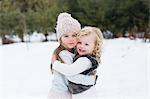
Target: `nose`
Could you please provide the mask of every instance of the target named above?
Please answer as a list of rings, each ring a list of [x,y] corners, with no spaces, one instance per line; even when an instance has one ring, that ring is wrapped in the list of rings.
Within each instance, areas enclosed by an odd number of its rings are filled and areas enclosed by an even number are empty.
[[[69,41],[74,41],[74,38],[73,37],[69,37]]]

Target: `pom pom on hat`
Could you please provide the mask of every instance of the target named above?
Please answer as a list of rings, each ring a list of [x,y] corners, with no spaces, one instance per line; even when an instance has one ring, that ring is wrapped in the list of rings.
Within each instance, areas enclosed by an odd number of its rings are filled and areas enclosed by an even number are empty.
[[[71,15],[67,13],[62,13],[60,14],[59,15],[57,21],[58,22],[64,19],[64,18],[71,17]]]
[[[70,33],[75,32],[76,33],[80,31],[81,30],[81,26],[79,22],[75,19],[73,17],[72,18],[70,14],[66,13],[60,13],[57,19],[56,31],[58,40],[60,40],[60,37],[65,33]]]

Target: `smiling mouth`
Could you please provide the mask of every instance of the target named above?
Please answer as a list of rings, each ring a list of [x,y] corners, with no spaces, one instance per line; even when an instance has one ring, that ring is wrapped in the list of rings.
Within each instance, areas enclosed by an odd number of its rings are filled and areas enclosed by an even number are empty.
[[[81,53],[85,52],[85,50],[79,49],[79,52],[83,52]]]

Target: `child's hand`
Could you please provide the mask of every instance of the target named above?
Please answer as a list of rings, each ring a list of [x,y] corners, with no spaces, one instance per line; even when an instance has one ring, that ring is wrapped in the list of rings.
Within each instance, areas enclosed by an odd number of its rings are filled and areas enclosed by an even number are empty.
[[[52,60],[51,58],[52,65],[56,60],[56,55],[52,55]]]

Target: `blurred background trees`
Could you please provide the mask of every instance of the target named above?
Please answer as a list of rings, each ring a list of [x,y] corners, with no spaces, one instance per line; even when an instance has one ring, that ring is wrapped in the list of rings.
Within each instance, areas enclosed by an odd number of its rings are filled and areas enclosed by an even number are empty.
[[[150,0],[0,0],[0,35],[3,39],[5,35],[12,35],[17,34],[22,40],[23,42],[23,35],[27,34],[32,33],[35,31],[40,32],[46,34],[49,32],[55,32],[55,29],[57,17],[59,13],[63,12],[67,12],[72,14],[72,16],[76,18],[81,22],[82,26],[90,25],[93,26],[99,27],[102,31],[106,31],[108,30],[112,32],[115,38],[116,37],[125,36],[127,32],[130,35],[134,35],[139,32],[143,33],[147,32],[145,31],[150,28]]]

